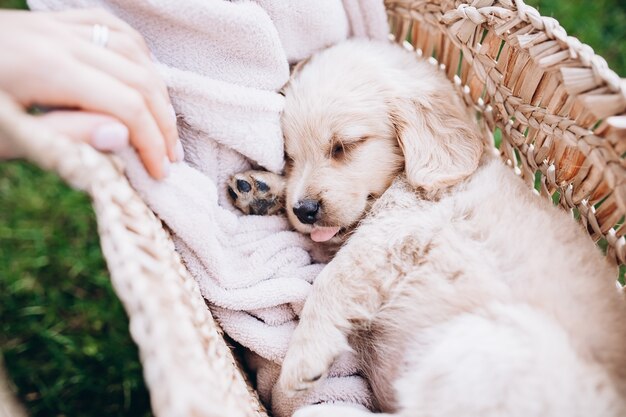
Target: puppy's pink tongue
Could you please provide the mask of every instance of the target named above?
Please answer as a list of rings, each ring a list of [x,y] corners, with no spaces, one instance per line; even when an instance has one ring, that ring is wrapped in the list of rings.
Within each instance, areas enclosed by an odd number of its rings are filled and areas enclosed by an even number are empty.
[[[310,234],[311,239],[316,242],[324,242],[329,240],[337,234],[340,228],[338,227],[322,227],[314,226]]]

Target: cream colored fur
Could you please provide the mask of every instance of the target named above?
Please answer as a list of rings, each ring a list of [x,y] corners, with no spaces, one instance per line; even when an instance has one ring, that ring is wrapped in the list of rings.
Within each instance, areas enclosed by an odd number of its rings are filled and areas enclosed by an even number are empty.
[[[479,136],[448,81],[432,64],[418,61],[412,54],[392,45],[352,40],[322,52],[305,65],[286,88],[286,108],[283,120],[287,154],[291,160],[287,174],[287,211],[300,198],[319,198],[322,202],[322,225],[341,227],[346,231],[329,244],[346,242],[317,279],[305,305],[283,365],[279,384],[293,394],[309,388],[324,376],[331,362],[345,350],[355,349],[368,376],[381,411],[401,416],[464,417],[577,417],[626,415],[626,313],[622,297],[615,289],[616,267],[609,265],[581,228],[567,215],[533,193],[498,158],[483,154]],[[343,405],[320,405],[298,410],[296,416],[367,416],[369,412]],[[289,216],[295,227],[306,234],[310,227]],[[337,144],[346,148],[333,157]]]

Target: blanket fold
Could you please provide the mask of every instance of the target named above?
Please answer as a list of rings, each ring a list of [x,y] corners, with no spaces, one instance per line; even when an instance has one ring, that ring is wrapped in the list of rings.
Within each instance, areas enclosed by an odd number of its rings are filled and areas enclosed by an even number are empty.
[[[262,399],[277,417],[287,416],[303,404],[344,401],[363,407],[371,407],[370,390],[358,373],[357,363],[349,355],[334,363],[330,377],[316,390],[301,398],[287,398],[275,384],[288,343],[311,285],[324,265],[313,263],[309,253],[313,244],[307,237],[291,231],[286,218],[279,216],[243,216],[230,204],[225,185],[231,175],[256,165],[278,173],[283,169],[283,147],[280,119],[284,99],[277,92],[289,79],[289,65],[352,35],[384,39],[388,32],[382,0],[296,0],[289,2],[278,0],[241,1],[203,0],[168,1],[164,0],[28,0],[33,10],[59,10],[72,7],[103,7],[126,21],[143,35],[157,62],[157,67],[165,80],[179,119],[179,129],[186,156],[185,163],[173,164],[169,177],[159,183],[149,178],[133,150],[122,151],[129,179],[145,201],[170,229],[177,249],[211,307],[212,313],[229,336],[249,350],[249,363],[257,374],[257,388]]]

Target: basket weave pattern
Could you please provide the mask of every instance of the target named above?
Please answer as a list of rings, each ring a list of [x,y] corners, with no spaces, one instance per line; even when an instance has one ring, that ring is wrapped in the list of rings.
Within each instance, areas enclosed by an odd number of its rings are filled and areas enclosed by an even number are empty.
[[[476,0],[469,4],[460,1],[386,0],[393,35],[398,42],[410,41],[417,54],[434,58],[452,81],[468,106],[476,111],[488,143],[494,145],[494,129],[499,128],[502,136],[500,151],[506,162],[531,184],[539,177],[542,194],[550,198],[557,192],[560,205],[573,212],[596,240],[603,238],[607,243],[607,256],[621,264],[626,263],[626,225],[622,225],[626,207],[626,168],[622,156],[626,151],[626,86],[591,49],[565,33],[556,20],[544,17],[521,1]],[[246,381],[208,310],[195,282],[183,266],[164,227],[128,184],[118,163],[86,146],[45,131],[8,98],[0,93],[0,139],[8,140],[28,159],[45,169],[55,171],[71,185],[90,194],[97,216],[101,243],[114,287],[130,318],[130,332],[139,348],[154,413],[159,416],[177,417],[202,416],[262,416],[266,414],[251,386]]]

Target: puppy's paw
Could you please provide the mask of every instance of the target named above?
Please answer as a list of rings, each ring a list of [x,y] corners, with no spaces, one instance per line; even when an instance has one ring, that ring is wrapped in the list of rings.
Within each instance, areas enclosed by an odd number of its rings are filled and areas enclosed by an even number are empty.
[[[297,348],[290,348],[283,363],[279,382],[281,389],[289,396],[294,396],[311,389],[320,381],[325,378],[334,358],[330,359],[321,357],[319,353],[312,350],[301,350]]]
[[[294,396],[301,392],[309,390],[326,377],[329,369],[337,357],[350,348],[344,335],[337,329],[316,334],[308,334],[302,329],[296,329],[291,341],[287,354],[283,362],[279,382],[281,388],[288,396]]]
[[[246,214],[257,215],[271,215],[280,212],[284,207],[284,191],[285,183],[283,177],[266,171],[256,171],[252,170],[234,175],[229,182],[228,189],[228,193],[236,207]]]

